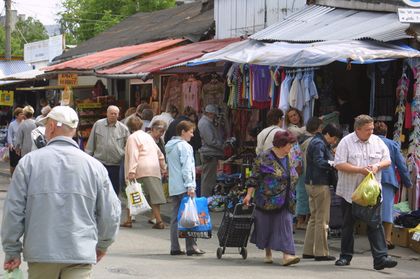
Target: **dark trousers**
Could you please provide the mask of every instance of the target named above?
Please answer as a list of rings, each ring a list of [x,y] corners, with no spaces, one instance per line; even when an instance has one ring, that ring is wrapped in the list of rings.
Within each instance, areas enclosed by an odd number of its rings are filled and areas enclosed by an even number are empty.
[[[351,261],[354,251],[354,237],[353,232],[356,219],[353,217],[352,210],[352,204],[342,199],[341,207],[342,207],[343,218],[343,222],[341,236],[341,251],[340,258],[344,258]],[[374,258],[374,264],[379,264],[383,262],[387,256],[387,247],[385,239],[382,223],[374,227],[368,224],[367,231],[369,241],[373,258]]]
[[[111,165],[104,165],[108,172],[108,175],[110,179],[114,190],[117,196],[119,195],[120,189],[120,165],[115,165],[117,166]]]

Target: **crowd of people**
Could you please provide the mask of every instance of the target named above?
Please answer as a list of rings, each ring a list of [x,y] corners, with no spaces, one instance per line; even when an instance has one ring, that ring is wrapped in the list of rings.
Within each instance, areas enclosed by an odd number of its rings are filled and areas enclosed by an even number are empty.
[[[195,238],[186,237],[186,251],[182,250],[178,241],[177,216],[182,198],[187,195],[193,198],[196,194],[196,160],[202,164],[201,195],[209,198],[216,183],[218,161],[223,158],[223,138],[213,121],[219,112],[217,106],[210,104],[206,106],[200,119],[194,109],[188,106],[180,116],[176,107],[170,105],[164,113],[155,116],[147,103],[134,108],[128,109],[124,119],[119,121],[120,111],[117,106],[109,106],[105,117],[94,124],[84,152],[74,140],[79,119],[75,111],[67,106],[45,107],[37,121],[33,119],[34,109],[30,106],[14,109],[15,120],[9,124],[8,139],[12,179],[5,205],[2,229],[2,243],[6,256],[4,268],[11,271],[21,264],[21,252],[29,263],[30,278],[56,278],[70,276],[89,278],[92,266],[102,258],[115,238],[119,226],[131,227],[134,219],[126,209],[126,214],[121,214],[121,203],[124,199],[124,185],[135,181],[140,183],[152,209],[149,221],[155,229],[165,229],[159,206],[167,202],[162,182],[168,180],[168,194],[173,205],[170,226],[170,255],[201,255],[206,252],[199,249]],[[273,251],[283,251],[282,265],[286,266],[299,263],[301,258],[296,255],[293,237],[293,218],[297,217],[297,226],[307,228],[302,258],[318,261],[334,261],[337,266],[349,265],[353,256],[353,227],[356,219],[352,214],[351,194],[367,174],[372,172],[383,185],[382,223],[368,226],[368,235],[372,250],[374,268],[378,270],[395,267],[398,263],[387,255],[387,249],[392,248],[388,223],[392,225],[390,209],[393,198],[393,189],[398,186],[390,168],[391,163],[397,166],[407,187],[411,186],[398,146],[385,139],[386,126],[383,122],[375,123],[367,114],[355,118],[354,131],[342,138],[341,128],[334,124],[323,125],[321,118],[311,117],[304,126],[300,112],[292,107],[285,114],[279,109],[271,109],[266,116],[268,126],[257,135],[256,158],[253,163],[252,174],[246,182],[247,193],[243,204],[256,203],[254,230],[249,241],[265,251],[264,263],[273,263]],[[336,194],[342,198],[343,221],[341,251],[338,259],[330,255],[327,238],[331,199],[330,187],[336,187]],[[44,128],[45,146],[36,144],[38,137],[33,135],[38,125]],[[24,244],[19,240],[24,234]]]
[[[299,263],[301,258],[295,255],[293,236],[293,216],[296,217],[298,225],[307,221],[303,253],[302,258],[318,261],[335,261],[336,266],[348,266],[352,260],[354,242],[353,231],[356,219],[352,211],[357,210],[357,204],[352,203],[351,197],[356,188],[369,173],[373,173],[378,182],[382,184],[383,199],[380,204],[372,209],[372,219],[362,219],[368,226],[368,238],[372,248],[373,266],[376,270],[395,267],[398,262],[388,256],[388,249],[393,249],[390,234],[392,227],[392,207],[395,188],[399,187],[395,175],[395,165],[401,174],[403,185],[407,187],[411,186],[406,165],[397,144],[386,138],[386,124],[382,122],[374,123],[374,119],[367,115],[360,115],[355,118],[354,131],[342,138],[342,130],[332,122],[322,126],[322,119],[313,117],[308,120],[307,127],[303,126],[301,113],[293,107],[286,112],[284,124],[283,113],[280,109],[271,109],[267,115],[268,127],[261,131],[257,137],[256,158],[253,165],[251,178],[247,180],[247,194],[243,202],[248,205],[253,198],[257,208],[254,229],[250,240],[260,249],[265,249],[265,263],[273,263],[272,250],[283,252],[282,264],[286,266]],[[330,218],[331,187],[341,199],[343,218],[341,245],[341,252],[338,259],[329,254],[327,235]],[[380,177],[383,169],[384,176]]]

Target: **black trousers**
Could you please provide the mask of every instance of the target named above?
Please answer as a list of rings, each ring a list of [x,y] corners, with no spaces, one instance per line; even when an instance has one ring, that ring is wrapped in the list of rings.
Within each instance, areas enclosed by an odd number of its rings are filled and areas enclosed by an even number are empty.
[[[110,179],[114,190],[117,196],[119,195],[120,189],[120,165],[115,165],[117,166],[111,165],[104,165],[108,172],[108,175]]]
[[[343,221],[341,237],[341,251],[340,258],[344,258],[351,261],[354,251],[354,237],[353,232],[356,219],[353,217],[352,210],[352,204],[342,199],[341,205],[343,216]],[[387,256],[387,247],[385,239],[383,227],[381,223],[376,226],[372,226],[368,225],[367,229],[367,233],[371,249],[372,255],[374,259],[374,265],[379,264],[383,262]]]

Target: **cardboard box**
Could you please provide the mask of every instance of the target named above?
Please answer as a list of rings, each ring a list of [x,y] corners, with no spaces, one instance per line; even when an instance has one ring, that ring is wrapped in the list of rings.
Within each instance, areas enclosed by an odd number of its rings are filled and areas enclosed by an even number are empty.
[[[409,248],[415,252],[419,254],[420,254],[420,240],[417,240],[419,241],[413,239],[413,234],[415,233],[410,233],[409,244]],[[417,234],[419,234],[418,232]]]
[[[394,226],[392,232],[392,243],[395,245],[402,247],[409,247],[409,238],[410,240],[409,233],[409,229],[407,228],[400,227]]]
[[[355,224],[355,226],[354,230],[355,234],[360,235],[367,235],[367,224],[358,220],[357,220]]]

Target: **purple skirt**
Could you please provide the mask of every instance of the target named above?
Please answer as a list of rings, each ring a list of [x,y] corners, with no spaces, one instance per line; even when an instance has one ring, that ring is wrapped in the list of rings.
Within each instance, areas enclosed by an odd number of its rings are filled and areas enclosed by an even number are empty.
[[[257,248],[262,249],[269,248],[276,251],[281,251],[288,254],[295,255],[295,249],[293,235],[293,228],[292,224],[293,220],[293,215],[286,209],[281,210],[280,212],[272,213],[267,213],[257,209],[255,213],[254,230],[251,236],[250,242],[256,244]]]

